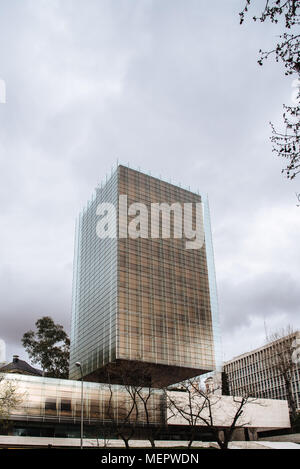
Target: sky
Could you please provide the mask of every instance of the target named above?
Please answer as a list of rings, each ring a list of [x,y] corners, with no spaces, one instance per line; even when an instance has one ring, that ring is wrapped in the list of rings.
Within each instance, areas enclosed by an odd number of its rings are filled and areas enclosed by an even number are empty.
[[[258,1],[241,27],[238,14],[244,5],[244,0],[206,2],[199,0],[21,0],[0,0],[0,82],[6,86],[6,100],[0,106],[0,336],[5,342],[8,362],[14,353],[28,359],[21,343],[22,336],[41,316],[50,315],[70,332],[72,273],[75,218],[97,185],[118,161],[209,195],[222,335],[224,360],[262,345],[267,334],[291,325],[296,329],[300,327],[300,252],[299,248],[300,214],[296,196],[300,191],[300,178],[289,181],[280,173],[285,163],[272,153],[269,121],[280,126],[283,103],[291,105],[294,77],[284,77],[283,67],[271,58],[261,68],[257,63],[260,48],[267,50],[272,48],[279,26],[252,22],[251,17],[260,12]]]

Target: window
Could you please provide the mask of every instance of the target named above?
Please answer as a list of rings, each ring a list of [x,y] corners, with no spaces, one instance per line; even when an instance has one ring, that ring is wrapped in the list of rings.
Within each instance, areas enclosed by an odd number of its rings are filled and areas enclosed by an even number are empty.
[[[62,399],[61,402],[61,412],[70,412],[71,410],[71,400],[67,399]]]
[[[52,398],[47,398],[45,402],[45,411],[51,413],[57,410],[56,399]]]

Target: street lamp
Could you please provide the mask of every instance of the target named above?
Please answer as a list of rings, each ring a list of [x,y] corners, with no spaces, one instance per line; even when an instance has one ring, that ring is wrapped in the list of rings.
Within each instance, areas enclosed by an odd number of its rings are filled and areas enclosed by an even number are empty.
[[[80,448],[83,449],[83,376],[82,367],[80,362],[76,362],[75,365],[80,368],[81,376],[81,423],[80,440]]]

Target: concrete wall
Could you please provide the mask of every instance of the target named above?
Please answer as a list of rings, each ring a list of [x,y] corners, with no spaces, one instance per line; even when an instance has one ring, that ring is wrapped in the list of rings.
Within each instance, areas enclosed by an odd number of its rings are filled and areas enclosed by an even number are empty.
[[[269,429],[274,428],[290,428],[289,414],[287,401],[280,400],[264,399],[249,398],[236,425],[241,425],[254,428],[264,428]],[[209,400],[211,407],[212,419],[213,425],[218,426],[226,427],[230,426],[241,402],[241,398],[229,396],[224,396],[210,395]],[[194,396],[192,400],[193,404],[193,414],[197,415],[200,409],[204,409],[199,414],[205,418],[209,418],[209,410],[208,402],[203,398],[199,396]],[[187,412],[189,411],[188,398],[188,393],[183,392],[172,391],[168,393],[170,400],[177,403],[177,407],[183,408]],[[187,421],[174,407],[169,404],[167,414],[169,424],[186,425]],[[205,426],[205,423],[198,419],[198,424]]]

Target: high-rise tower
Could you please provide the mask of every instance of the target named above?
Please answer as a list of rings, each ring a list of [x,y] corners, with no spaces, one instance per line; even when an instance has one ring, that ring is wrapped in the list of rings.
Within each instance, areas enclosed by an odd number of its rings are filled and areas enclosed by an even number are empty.
[[[220,339],[216,285],[208,203],[207,198],[140,172],[120,165],[103,186],[98,188],[77,220],[74,265],[70,371],[70,378],[77,379],[81,377],[75,362],[81,361],[85,380],[105,382],[107,366],[118,368],[122,363],[131,363],[135,374],[146,368],[151,384],[170,384],[216,369],[220,361]]]

